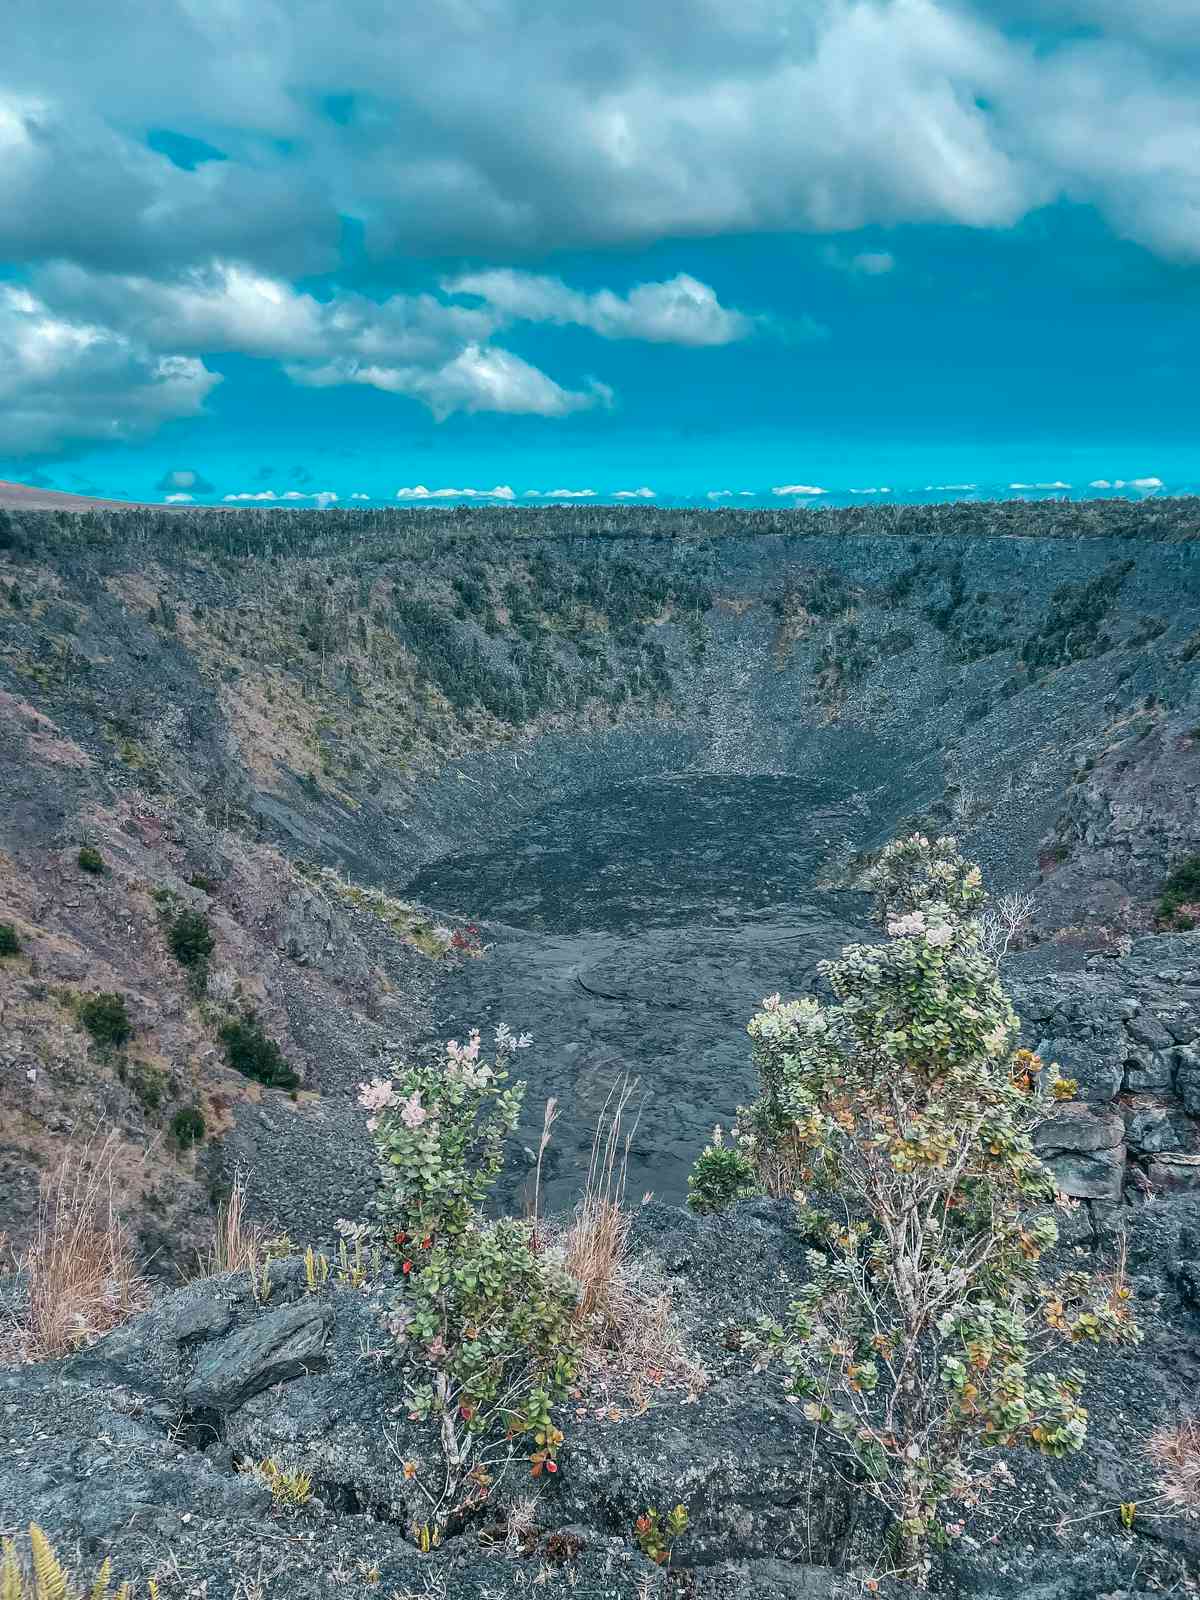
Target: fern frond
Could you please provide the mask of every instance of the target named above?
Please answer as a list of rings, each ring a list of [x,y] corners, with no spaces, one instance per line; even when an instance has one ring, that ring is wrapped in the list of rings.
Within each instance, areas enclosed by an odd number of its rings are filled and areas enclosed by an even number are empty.
[[[111,1559],[106,1557],[99,1571],[89,1592],[88,1600],[106,1600],[110,1593]]]
[[[3,1543],[3,1562],[0,1566],[0,1600],[22,1600],[23,1581],[14,1543],[6,1539]]]
[[[67,1575],[57,1559],[47,1537],[39,1525],[30,1523],[29,1532],[35,1584],[35,1600],[70,1600]]]

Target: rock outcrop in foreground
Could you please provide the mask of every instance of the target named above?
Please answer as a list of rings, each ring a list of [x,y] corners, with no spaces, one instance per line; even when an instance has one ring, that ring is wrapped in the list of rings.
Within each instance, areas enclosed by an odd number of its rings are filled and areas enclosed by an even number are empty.
[[[778,1312],[804,1274],[805,1249],[785,1202],[751,1201],[708,1220],[651,1203],[636,1218],[633,1250],[670,1290],[680,1334],[698,1368],[684,1378],[650,1371],[625,1386],[593,1383],[563,1419],[567,1437],[555,1479],[533,1482],[519,1461],[482,1510],[439,1550],[420,1555],[408,1531],[425,1516],[420,1485],[437,1481],[434,1430],[412,1422],[379,1313],[390,1295],[387,1281],[308,1292],[303,1257],[274,1262],[265,1302],[243,1274],[206,1279],[164,1296],[147,1312],[77,1357],[0,1374],[0,1499],[9,1526],[37,1520],[66,1551],[111,1552],[120,1573],[160,1573],[163,1595],[225,1600],[248,1593],[314,1600],[335,1590],[485,1600],[544,1588],[611,1600],[662,1594],[721,1600],[829,1600],[862,1592],[860,1577],[882,1566],[880,1529],[864,1497],[838,1478],[797,1406],[785,1403],[777,1373],[754,1371],[734,1337],[759,1311]],[[1043,1600],[1150,1597],[1190,1583],[1200,1567],[1200,1530],[1157,1505],[1146,1437],[1190,1408],[1200,1376],[1200,1201],[1186,1194],[1129,1211],[1129,1270],[1146,1343],[1129,1353],[1083,1352],[1091,1430],[1086,1454],[1056,1464],[1021,1452],[1007,1456],[1013,1482],[963,1514],[964,1531],[932,1569],[934,1592],[996,1600],[1023,1592]],[[648,1506],[686,1505],[691,1522],[665,1575],[636,1550],[632,1525]],[[263,1475],[246,1469],[265,1460],[311,1475],[313,1497],[301,1511],[277,1510]],[[1138,1504],[1131,1530],[1121,1527],[1120,1504]],[[1065,1246],[1082,1263],[1090,1250]]]

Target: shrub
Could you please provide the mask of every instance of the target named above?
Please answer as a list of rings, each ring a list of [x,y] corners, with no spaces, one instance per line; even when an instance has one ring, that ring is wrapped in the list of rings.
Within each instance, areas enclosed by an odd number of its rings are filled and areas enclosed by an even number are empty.
[[[289,1066],[276,1043],[264,1034],[251,1012],[241,1018],[227,1023],[220,1030],[220,1037],[229,1066],[243,1075],[269,1086],[290,1089],[298,1087],[301,1079]]]
[[[507,1087],[507,1061],[529,1040],[498,1028],[495,1067],[482,1062],[480,1034],[474,1031],[465,1047],[451,1040],[443,1057],[401,1069],[393,1083],[379,1078],[361,1088],[360,1103],[375,1114],[371,1119],[383,1165],[379,1208],[400,1264],[403,1288],[391,1309],[389,1324],[412,1375],[409,1398],[411,1416],[437,1422],[443,1462],[439,1482],[416,1484],[429,1503],[429,1519],[414,1531],[422,1547],[439,1541],[446,1528],[486,1495],[487,1486],[511,1467],[519,1438],[529,1438],[535,1447],[528,1458],[533,1476],[557,1472],[556,1450],[562,1438],[550,1409],[565,1393],[576,1372],[577,1353],[571,1320],[578,1294],[567,1273],[541,1250],[533,1223],[512,1218],[485,1220],[481,1210],[503,1167],[504,1145],[519,1116],[525,1084]]]
[[[81,869],[93,875],[102,875],[107,871],[103,858],[95,847],[85,845],[80,848],[77,858],[77,863]]]
[[[167,936],[170,949],[176,960],[186,967],[194,967],[205,961],[214,948],[214,940],[206,918],[200,913],[184,909],[170,923]]]
[[[206,1120],[199,1107],[193,1105],[181,1108],[173,1115],[171,1122],[171,1132],[180,1148],[185,1149],[203,1141],[206,1135]]]
[[[809,1255],[811,1273],[783,1324],[763,1319],[758,1330],[766,1354],[779,1353],[810,1420],[853,1464],[865,1489],[892,1514],[902,1560],[913,1563],[926,1536],[940,1535],[939,1506],[980,1492],[977,1460],[992,1447],[1025,1444],[1055,1457],[1079,1449],[1086,1433],[1082,1371],[1042,1364],[1056,1342],[1138,1341],[1123,1282],[1070,1273],[1054,1282],[1040,1281],[1037,1263],[1058,1236],[1047,1210],[1056,1184],[1032,1150],[1031,1131],[1055,1106],[1046,1086],[1058,1076],[1028,1050],[1014,1050],[1017,1023],[992,959],[981,950],[977,914],[985,901],[979,871],[959,857],[953,840],[916,837],[888,846],[869,876],[887,943],[851,946],[820,968],[837,1003],[770,998],[750,1024],[765,1095],[751,1112],[738,1115],[751,1147],[781,1139],[814,1203],[805,1202],[804,1224],[821,1242]],[[829,1215],[814,1204],[824,1192],[835,1199]]]
[[[13,925],[5,922],[0,922],[0,958],[15,956],[21,953],[22,947],[21,941]]]
[[[28,1531],[30,1551],[28,1564],[21,1560],[15,1542],[5,1538],[0,1545],[0,1595],[5,1600],[86,1600],[129,1600],[134,1600],[135,1591],[127,1581],[114,1591],[111,1587],[111,1561],[106,1557],[95,1578],[81,1588],[59,1561],[46,1535],[38,1524],[30,1523]],[[158,1600],[159,1592],[156,1580],[149,1579],[147,1591],[149,1600]]]
[[[79,1019],[97,1044],[119,1047],[125,1045],[132,1033],[132,1024],[124,996],[117,993],[100,993],[83,1000],[79,1007]]]
[[[737,1146],[725,1146],[723,1130],[718,1125],[714,1130],[712,1141],[697,1159],[688,1178],[688,1206],[702,1215],[723,1210],[736,1201],[760,1193],[758,1175],[753,1164]]]
[[[1195,926],[1197,908],[1200,904],[1200,855],[1194,855],[1185,859],[1174,868],[1163,884],[1159,906],[1159,918],[1165,924],[1185,931]]]

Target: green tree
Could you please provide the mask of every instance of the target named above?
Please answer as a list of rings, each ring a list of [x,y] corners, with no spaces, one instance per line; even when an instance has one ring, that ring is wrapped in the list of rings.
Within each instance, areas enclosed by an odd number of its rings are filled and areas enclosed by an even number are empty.
[[[979,1458],[990,1447],[1023,1444],[1054,1456],[1079,1449],[1086,1432],[1081,1370],[1051,1360],[1062,1344],[1139,1340],[1123,1282],[1070,1273],[1049,1282],[1038,1265],[1058,1234],[1049,1210],[1057,1186],[1032,1149],[1031,1132],[1072,1086],[1031,1052],[1015,1048],[1017,1022],[994,963],[981,947],[977,915],[985,899],[979,870],[959,856],[953,839],[917,836],[888,846],[870,877],[887,942],[852,946],[821,968],[837,1003],[770,998],[749,1025],[765,1093],[756,1107],[740,1114],[741,1147],[758,1168],[788,1169],[799,1184],[803,1223],[818,1247],[809,1254],[810,1275],[784,1322],[760,1323],[763,1356],[779,1355],[809,1419],[855,1463],[869,1492],[894,1516],[901,1562],[912,1566],[926,1537],[940,1534],[939,1506],[979,1490]]]

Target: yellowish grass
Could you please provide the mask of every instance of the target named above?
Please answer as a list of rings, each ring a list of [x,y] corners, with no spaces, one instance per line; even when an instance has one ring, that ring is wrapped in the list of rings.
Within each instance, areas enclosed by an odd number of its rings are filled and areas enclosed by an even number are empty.
[[[96,1147],[90,1141],[69,1149],[43,1186],[35,1235],[18,1262],[28,1276],[28,1302],[17,1337],[26,1355],[35,1358],[55,1357],[85,1346],[145,1307],[149,1290],[140,1270],[133,1237],[115,1207],[119,1143],[113,1131]]]
[[[268,1232],[262,1226],[251,1222],[246,1214],[246,1190],[244,1176],[239,1171],[234,1178],[229,1197],[218,1209],[213,1241],[208,1251],[199,1256],[196,1276],[202,1278],[233,1272],[248,1271],[256,1278],[265,1257]]]

